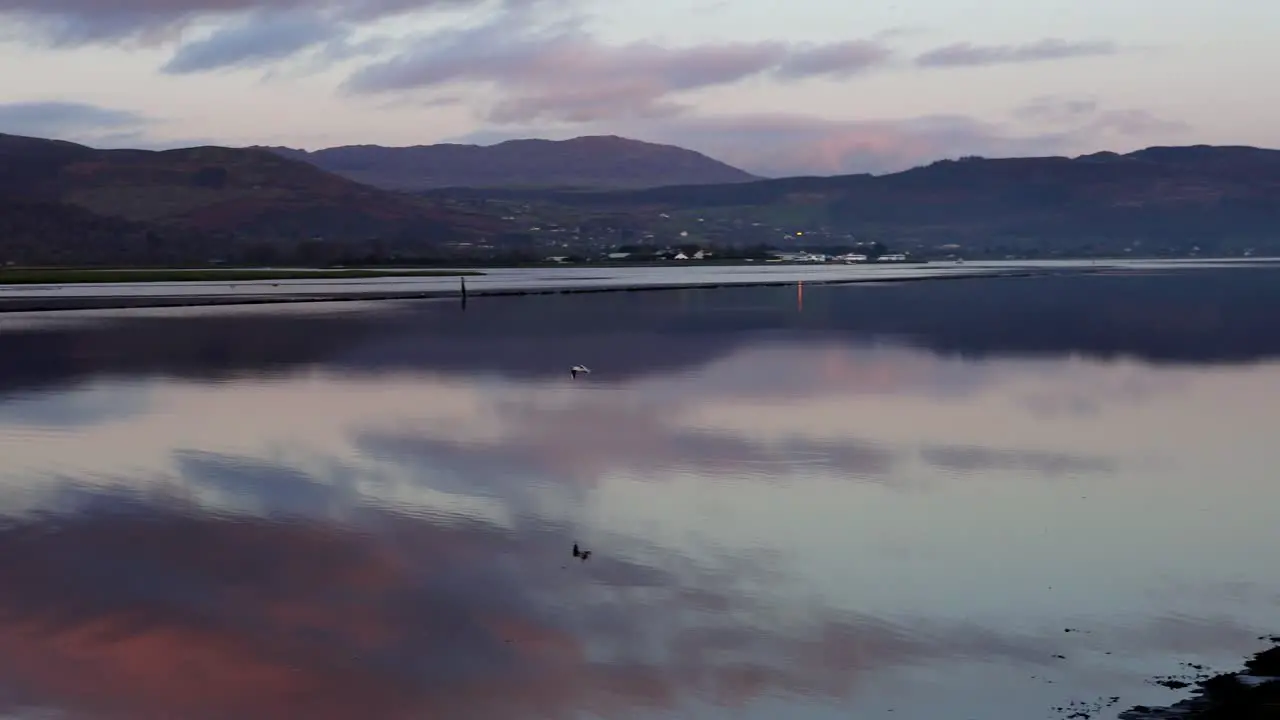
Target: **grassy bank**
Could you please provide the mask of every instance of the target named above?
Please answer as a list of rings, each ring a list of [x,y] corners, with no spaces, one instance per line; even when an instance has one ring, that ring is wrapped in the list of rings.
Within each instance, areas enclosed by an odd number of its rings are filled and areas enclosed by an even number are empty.
[[[332,279],[362,279],[396,277],[451,277],[483,275],[478,271],[363,269],[322,269],[312,270],[228,268],[174,269],[154,268],[104,269],[80,268],[0,268],[0,284],[60,284],[93,283],[172,282],[210,281],[217,282],[241,282],[259,280]]]

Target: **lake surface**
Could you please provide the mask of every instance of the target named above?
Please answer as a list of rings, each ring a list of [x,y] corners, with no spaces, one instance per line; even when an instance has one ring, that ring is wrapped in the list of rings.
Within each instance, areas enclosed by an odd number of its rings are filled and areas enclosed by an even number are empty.
[[[0,714],[17,717],[156,718],[794,719],[862,718],[1019,720],[1067,717],[1078,704],[1120,697],[1104,718],[1130,705],[1175,702],[1181,695],[1149,682],[1193,662],[1231,670],[1280,627],[1280,577],[1276,571],[1280,401],[1280,269],[1159,268],[1122,275],[472,299],[464,311],[455,301],[3,315],[0,319]],[[594,553],[585,563],[569,556],[575,541]],[[567,369],[578,362],[594,372],[573,380]]]

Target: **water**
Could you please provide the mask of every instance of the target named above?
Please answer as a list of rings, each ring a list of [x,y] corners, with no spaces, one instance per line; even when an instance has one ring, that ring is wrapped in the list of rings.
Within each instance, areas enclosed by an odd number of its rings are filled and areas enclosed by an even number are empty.
[[[1181,697],[1148,681],[1194,661],[1232,670],[1280,625],[1275,427],[1280,427],[1279,269],[1186,268],[1137,274],[843,286],[473,299],[464,312],[453,302],[94,312],[0,317],[0,715],[108,718],[797,718],[1063,718],[1067,704],[1121,696],[1110,712]],[[575,540],[594,551],[586,563],[569,557]],[[573,381],[567,368],[579,362],[595,372]]]

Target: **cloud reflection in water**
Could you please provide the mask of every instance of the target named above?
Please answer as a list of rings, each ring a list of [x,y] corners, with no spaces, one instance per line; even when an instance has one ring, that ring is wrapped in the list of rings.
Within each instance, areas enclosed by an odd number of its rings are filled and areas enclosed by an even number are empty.
[[[671,711],[696,698],[735,705],[784,692],[842,698],[873,670],[958,655],[1041,662],[1046,654],[1031,641],[959,625],[930,633],[854,615],[814,614],[794,628],[771,624],[771,610],[741,596],[714,573],[682,580],[660,569],[608,557],[568,564],[569,530],[543,522],[518,534],[477,521],[434,522],[373,509],[353,509],[351,523],[213,512],[181,502],[140,499],[111,511],[39,516],[5,523],[0,539],[0,675],[8,708],[47,704],[91,717],[123,718],[286,717],[573,717],[586,710],[610,716],[639,709]],[[308,482],[293,472],[275,470],[279,482]],[[193,474],[221,473],[207,457]]]
[[[963,660],[939,673],[992,666],[989,688],[1027,688],[1025,675],[1150,675],[1103,664],[1117,647],[1157,656],[1222,648],[1234,655],[1251,637],[1247,612],[1212,593],[1152,595],[1163,577],[1239,591],[1257,564],[1238,551],[1276,540],[1267,502],[1280,372],[1245,316],[1222,312],[1186,330],[1159,324],[1152,346],[1179,365],[1104,357],[1147,342],[1129,332],[1153,312],[1148,303],[1101,325],[1083,316],[1028,334],[1029,314],[998,322],[1031,286],[953,284],[946,288],[813,290],[804,316],[754,291],[704,295],[687,313],[672,306],[693,295],[477,302],[467,315],[422,308],[322,317],[123,321],[23,336],[0,385],[62,407],[73,392],[144,378],[147,395],[52,434],[21,421],[21,406],[0,400],[15,422],[0,431],[0,712],[46,704],[78,718],[337,717],[685,717],[706,702],[737,718],[764,700],[851,709],[891,677],[916,679],[944,660]],[[849,298],[897,302],[896,313],[840,313]],[[1071,636],[1070,663],[1057,663],[1067,613],[1095,631]],[[588,381],[570,381],[564,368],[580,360],[598,369]],[[567,557],[574,540],[598,550],[588,564]],[[871,341],[872,331],[913,336],[914,346]],[[1205,354],[1251,365],[1195,366]],[[1208,472],[1223,479],[1209,495],[1199,490]],[[1067,358],[1074,341],[1098,352]],[[1011,708],[1046,707],[1039,696]]]

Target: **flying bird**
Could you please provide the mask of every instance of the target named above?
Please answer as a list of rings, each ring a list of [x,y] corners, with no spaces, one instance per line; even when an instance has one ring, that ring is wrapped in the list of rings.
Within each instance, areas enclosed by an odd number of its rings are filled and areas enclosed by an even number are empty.
[[[571,377],[576,378],[580,374],[590,374],[591,370],[584,365],[579,364],[572,367],[571,370]]]

